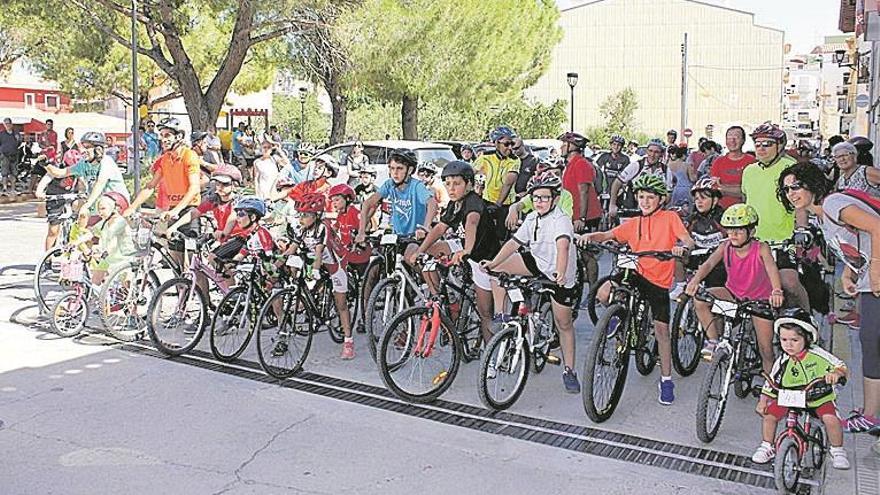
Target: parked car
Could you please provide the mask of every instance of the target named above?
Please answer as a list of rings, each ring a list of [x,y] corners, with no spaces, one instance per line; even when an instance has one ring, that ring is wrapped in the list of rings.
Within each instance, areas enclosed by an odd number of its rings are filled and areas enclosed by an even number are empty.
[[[388,177],[388,157],[396,149],[407,149],[414,152],[419,162],[433,162],[441,169],[450,161],[457,160],[450,145],[419,141],[393,140],[380,140],[378,141],[363,141],[364,153],[368,158],[371,165],[377,172],[376,185],[381,185]],[[320,152],[333,156],[343,168],[355,142],[353,141],[332,146]],[[347,176],[350,184],[357,183],[357,171],[340,170],[340,176]]]

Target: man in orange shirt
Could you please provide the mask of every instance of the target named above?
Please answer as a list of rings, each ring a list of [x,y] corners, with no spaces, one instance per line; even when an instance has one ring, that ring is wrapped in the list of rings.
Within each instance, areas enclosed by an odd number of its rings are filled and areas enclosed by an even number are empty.
[[[159,135],[163,152],[151,167],[153,177],[137,196],[123,215],[127,217],[137,210],[143,203],[156,194],[156,209],[161,212],[160,218],[165,221],[176,218],[186,211],[200,204],[200,157],[184,143],[184,131],[178,119],[174,118],[166,118],[159,122]]]
[[[633,252],[656,251],[670,252],[678,257],[693,247],[694,243],[677,213],[661,209],[669,194],[665,180],[652,174],[641,174],[633,183],[641,215],[628,220],[610,231],[584,234],[580,239],[580,243],[612,240],[629,245]],[[671,342],[669,332],[669,320],[670,314],[669,289],[672,283],[675,265],[674,260],[662,261],[648,256],[639,258],[636,273],[631,278],[651,310],[660,358],[661,375],[659,401],[662,405],[671,405],[674,400],[674,387],[671,376]],[[607,304],[610,296],[612,282],[606,282],[597,293],[597,299]]]

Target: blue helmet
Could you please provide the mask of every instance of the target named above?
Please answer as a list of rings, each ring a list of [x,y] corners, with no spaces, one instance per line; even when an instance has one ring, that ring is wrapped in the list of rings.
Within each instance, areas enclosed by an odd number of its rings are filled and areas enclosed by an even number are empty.
[[[491,142],[496,142],[503,138],[514,139],[518,136],[516,134],[509,126],[498,126],[491,132],[489,137]]]
[[[250,212],[254,214],[259,218],[261,218],[265,216],[267,212],[267,207],[265,201],[257,197],[249,196],[240,199],[234,206],[234,210],[238,211],[242,210]]]

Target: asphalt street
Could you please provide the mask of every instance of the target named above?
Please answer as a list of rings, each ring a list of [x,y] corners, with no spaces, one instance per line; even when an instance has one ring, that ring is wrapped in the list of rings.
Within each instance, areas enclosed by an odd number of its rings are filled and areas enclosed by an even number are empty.
[[[357,359],[347,362],[338,360],[339,347],[324,334],[316,335],[303,375],[282,383],[266,377],[254,364],[257,354],[252,347],[233,366],[215,363],[204,341],[192,358],[172,359],[157,356],[145,342],[122,346],[99,334],[65,340],[53,335],[37,311],[31,288],[33,265],[40,255],[46,225],[30,204],[0,206],[0,453],[0,494],[185,493],[189,494],[376,493],[568,493],[735,494],[772,493],[772,471],[748,460],[760,440],[759,419],[754,412],[755,399],[732,399],[716,441],[704,445],[694,435],[697,391],[707,367],[703,364],[693,376],[676,380],[676,403],[668,408],[657,403],[658,370],[646,378],[631,371],[621,404],[611,420],[596,426],[585,416],[579,395],[564,394],[559,367],[548,366],[542,374],[531,376],[524,394],[507,414],[489,414],[480,404],[476,389],[477,363],[464,364],[454,385],[437,404],[411,407],[387,394],[362,338],[356,341]],[[861,463],[851,448],[855,469],[844,473],[829,469],[803,485],[811,493],[854,494]],[[585,316],[577,321],[578,366],[582,364],[592,330]],[[852,409],[853,390],[845,390],[840,400],[842,411]],[[848,333],[840,332],[841,357],[850,357]]]

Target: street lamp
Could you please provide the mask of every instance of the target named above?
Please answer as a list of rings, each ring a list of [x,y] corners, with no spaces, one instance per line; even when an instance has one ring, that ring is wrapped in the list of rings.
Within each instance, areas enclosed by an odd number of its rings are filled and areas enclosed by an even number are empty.
[[[299,96],[301,104],[301,110],[300,133],[300,138],[304,141],[305,110],[304,112],[305,103],[308,91],[306,87],[299,87]]]
[[[131,157],[134,175],[133,182],[135,195],[140,192],[140,175],[141,171],[139,151],[139,139],[138,130],[139,126],[138,99],[139,90],[137,56],[137,48],[138,44],[137,31],[137,0],[132,0],[131,5],[131,67],[132,71],[131,80],[132,122],[131,135],[133,152]]]
[[[570,87],[571,92],[570,129],[571,132],[574,132],[574,89],[577,83],[578,79],[578,74],[574,72],[569,72],[567,75],[567,82]]]

